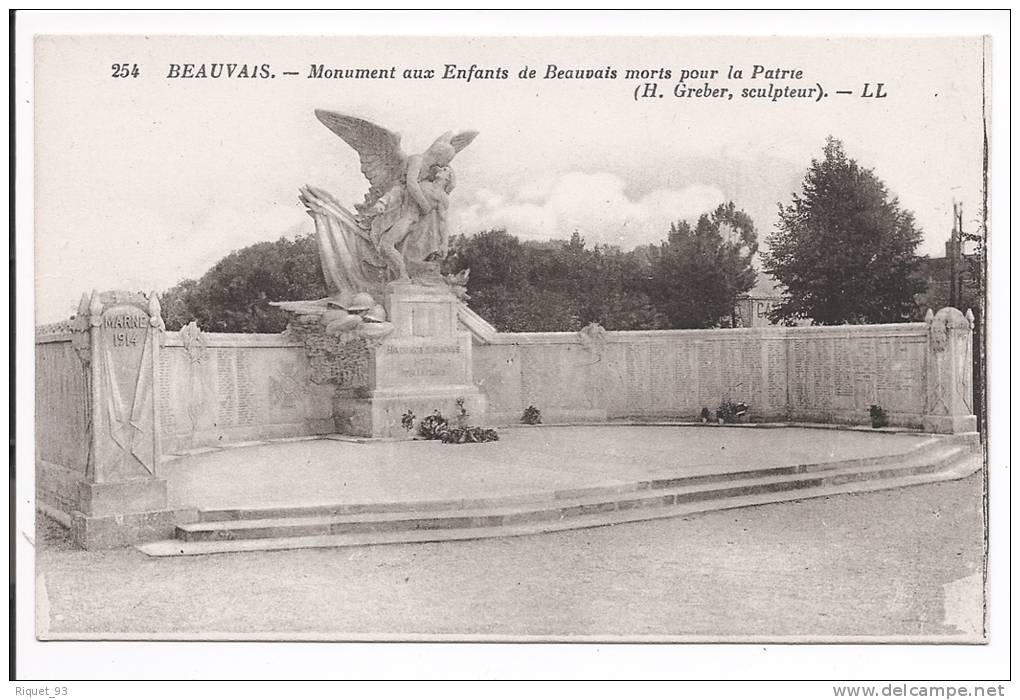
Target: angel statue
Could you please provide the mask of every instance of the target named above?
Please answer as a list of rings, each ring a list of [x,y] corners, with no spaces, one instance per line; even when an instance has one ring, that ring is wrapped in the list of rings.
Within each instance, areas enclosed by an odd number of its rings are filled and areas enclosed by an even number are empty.
[[[449,195],[455,185],[455,176],[450,164],[454,156],[472,142],[478,132],[444,133],[422,154],[408,156],[400,149],[400,135],[365,120],[334,112],[315,110],[315,117],[358,153],[362,172],[371,184],[362,203],[355,205],[356,214],[347,210],[330,194],[318,188],[303,187],[300,198],[315,221],[322,266],[330,293],[346,295],[367,291],[378,293],[386,283],[441,283],[437,262],[446,256],[448,243],[447,214]]]

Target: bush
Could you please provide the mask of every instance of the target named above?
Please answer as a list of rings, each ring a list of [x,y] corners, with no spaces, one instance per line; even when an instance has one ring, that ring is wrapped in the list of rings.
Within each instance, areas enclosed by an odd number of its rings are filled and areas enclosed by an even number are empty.
[[[522,413],[521,422],[528,425],[535,425],[541,423],[541,411],[533,405],[529,405]]]
[[[414,426],[414,422],[416,417],[412,410],[408,409],[401,417],[401,424],[404,430],[410,432]]]
[[[881,428],[889,425],[888,413],[881,407],[873,404],[869,408],[869,414],[871,418],[871,424],[873,428]]]
[[[706,422],[710,420],[711,416],[708,408],[704,406],[701,410],[700,417],[702,422]]]
[[[721,403],[716,413],[717,417],[725,423],[736,423],[738,419],[747,415],[749,411],[749,407],[746,403],[740,402],[734,402],[727,399]]]

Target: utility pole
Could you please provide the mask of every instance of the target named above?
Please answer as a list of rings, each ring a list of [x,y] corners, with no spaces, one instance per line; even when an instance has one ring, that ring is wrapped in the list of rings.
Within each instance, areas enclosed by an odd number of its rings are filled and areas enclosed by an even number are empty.
[[[959,309],[962,302],[962,287],[961,280],[963,223],[962,214],[962,204],[953,201],[953,225],[950,239],[946,246],[946,253],[949,265],[949,294],[948,305]]]

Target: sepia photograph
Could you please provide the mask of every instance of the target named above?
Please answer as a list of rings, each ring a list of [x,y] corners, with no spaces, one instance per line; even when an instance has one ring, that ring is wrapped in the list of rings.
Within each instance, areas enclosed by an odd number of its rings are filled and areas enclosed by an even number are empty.
[[[31,387],[32,464],[18,463],[33,559],[33,637],[40,642],[169,641],[987,645],[1008,602],[989,598],[989,490],[1010,486],[988,457],[990,357],[991,326],[1009,324],[989,295],[988,259],[1000,236],[989,217],[989,148],[1002,133],[991,115],[991,38],[980,34],[773,36],[562,36],[136,33],[55,31],[31,36],[31,66],[32,240],[31,356],[18,362]]]

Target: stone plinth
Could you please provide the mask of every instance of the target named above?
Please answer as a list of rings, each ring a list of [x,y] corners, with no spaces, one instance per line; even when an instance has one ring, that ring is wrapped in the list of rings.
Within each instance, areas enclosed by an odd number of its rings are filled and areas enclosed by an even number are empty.
[[[109,548],[167,537],[174,531],[175,513],[167,507],[167,482],[156,474],[160,457],[155,378],[163,326],[157,296],[117,291],[97,293],[83,299],[71,331],[70,341],[80,361],[84,380],[80,397],[83,419],[80,424],[82,459],[67,459],[43,471],[54,478],[41,481],[40,503],[71,528],[75,542],[88,549]],[[51,481],[59,486],[58,498],[48,498],[47,486]]]
[[[376,389],[386,389],[419,387],[424,388],[442,386],[471,384],[471,342],[469,334],[456,332],[444,336],[416,337],[395,337],[387,339],[383,344],[375,348],[369,367],[372,387]]]
[[[947,306],[934,314],[929,310],[926,320],[928,327],[928,351],[926,371],[926,390],[925,413],[923,420],[924,428],[927,432],[946,433],[966,433],[977,431],[977,420],[973,412],[972,353],[973,314],[969,311],[966,315],[957,309]]]
[[[462,399],[471,424],[484,424],[486,412],[485,398],[472,381],[472,345],[470,333],[458,330],[457,319],[458,299],[444,286],[400,285],[392,284],[388,287],[385,306],[394,330],[391,335],[368,348],[368,384],[361,391],[350,395],[339,394],[333,406],[338,432],[367,437],[404,437],[408,432],[401,426],[401,418],[408,410],[420,418],[438,411],[450,420],[459,413],[458,399]]]
[[[71,515],[70,527],[73,539],[80,546],[88,550],[113,548],[163,539],[172,536],[176,524],[196,520],[195,513],[188,517],[185,513],[167,509],[166,480],[157,478],[102,484],[79,482],[79,506]]]
[[[390,284],[387,288],[387,292],[385,304],[390,320],[395,326],[394,337],[448,337],[458,332],[457,315],[458,299],[448,291],[447,286],[428,286],[408,284]]]

